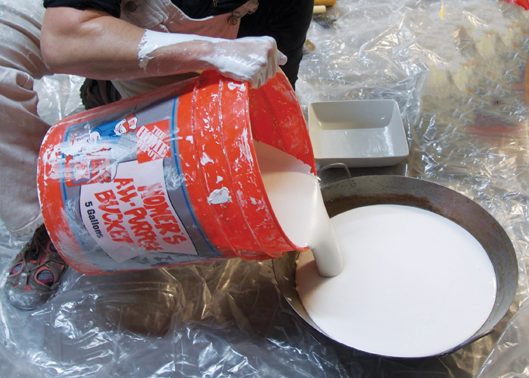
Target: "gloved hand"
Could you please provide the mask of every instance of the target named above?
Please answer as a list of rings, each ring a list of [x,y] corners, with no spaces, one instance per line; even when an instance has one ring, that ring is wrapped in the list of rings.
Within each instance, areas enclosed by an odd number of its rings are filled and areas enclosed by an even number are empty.
[[[138,46],[138,60],[140,68],[160,75],[190,72],[207,69],[216,69],[226,76],[235,80],[248,81],[254,87],[259,87],[276,74],[279,66],[285,64],[287,60],[286,56],[278,50],[275,40],[270,36],[258,37],[248,37],[237,39],[229,39],[215,38],[196,35],[158,32],[146,30]]]
[[[287,57],[277,49],[276,41],[271,37],[265,36],[263,37],[248,37],[231,40],[216,40],[211,54],[206,55],[205,60],[226,76],[235,80],[245,81],[249,81],[253,87],[258,87],[264,84],[269,79],[275,75],[280,65],[284,65],[287,61]]]

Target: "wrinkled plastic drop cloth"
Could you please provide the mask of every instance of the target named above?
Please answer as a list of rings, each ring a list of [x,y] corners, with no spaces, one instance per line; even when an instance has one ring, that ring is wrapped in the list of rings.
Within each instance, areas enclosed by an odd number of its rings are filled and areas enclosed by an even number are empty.
[[[220,377],[224,376],[435,377],[529,377],[529,317],[527,272],[529,257],[529,110],[524,99],[524,70],[529,60],[529,13],[514,5],[487,0],[435,1],[396,1],[338,0],[338,5],[313,21],[308,37],[316,49],[304,56],[296,91],[304,108],[312,101],[372,98],[392,98],[398,101],[412,148],[405,170],[408,175],[434,181],[468,195],[492,214],[508,232],[519,257],[520,272],[519,289],[510,314],[491,334],[447,356],[414,360],[398,360],[369,355],[342,347],[315,332],[294,314],[277,290],[270,262],[244,262],[237,260],[138,273],[88,277],[69,270],[57,295],[48,304],[33,312],[20,312],[7,304],[2,294],[0,313],[0,377],[66,376],[70,377],[175,376]],[[39,111],[51,123],[79,108],[78,91],[80,78],[53,77],[38,84],[42,98]],[[0,255],[1,283],[5,281],[8,264],[20,246],[0,229],[1,241]]]

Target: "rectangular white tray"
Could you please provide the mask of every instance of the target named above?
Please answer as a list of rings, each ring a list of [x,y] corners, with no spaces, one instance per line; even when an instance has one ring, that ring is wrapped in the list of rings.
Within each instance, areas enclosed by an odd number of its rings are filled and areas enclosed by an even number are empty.
[[[353,101],[318,102],[310,104],[308,116],[309,132],[314,151],[316,161],[319,166],[335,163],[343,163],[350,167],[371,167],[395,165],[406,159],[409,154],[408,144],[398,105],[395,100],[357,100]]]

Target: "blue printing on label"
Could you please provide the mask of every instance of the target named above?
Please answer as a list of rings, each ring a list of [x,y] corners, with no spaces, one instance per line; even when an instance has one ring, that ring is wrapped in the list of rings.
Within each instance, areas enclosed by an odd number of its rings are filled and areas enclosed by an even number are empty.
[[[139,260],[135,261],[130,260],[125,264],[127,269],[145,269],[145,265],[156,266],[160,266],[203,259],[205,257],[220,257],[222,256],[211,244],[197,220],[188,198],[188,194],[184,185],[179,189],[185,202],[186,207],[194,226],[198,232],[199,236],[197,241],[197,235],[184,225],[194,245],[206,245],[209,251],[204,251],[203,248],[197,248],[200,255],[194,255],[190,256],[171,253],[166,253],[146,252],[132,260]],[[67,187],[64,174],[61,178],[61,189],[66,212],[69,219],[74,236],[85,253],[95,244],[89,242],[92,238],[84,227],[80,227],[79,222],[81,218],[81,208],[75,209],[70,205],[68,192],[72,190]],[[91,262],[98,266],[101,270],[110,271],[123,269],[123,264],[117,264],[105,254],[101,254],[102,248],[97,248],[94,250],[90,251]],[[173,158],[178,175],[181,176],[181,166],[175,137],[177,133],[175,122],[178,100],[174,98],[172,105],[171,130]],[[86,124],[79,124],[71,127],[66,130],[63,138],[63,143],[68,142],[73,131],[83,128]],[[121,135],[103,135],[106,137],[112,137],[116,142],[121,139]],[[65,160],[66,156],[63,154],[63,161],[61,167],[65,172]],[[112,126],[107,123],[93,129],[101,130],[103,126]],[[96,254],[100,256],[97,263],[94,260]],[[170,198],[171,206],[174,206],[173,202]],[[80,196],[74,196],[74,201]],[[117,121],[111,123],[116,125]],[[162,257],[156,255],[163,255]]]

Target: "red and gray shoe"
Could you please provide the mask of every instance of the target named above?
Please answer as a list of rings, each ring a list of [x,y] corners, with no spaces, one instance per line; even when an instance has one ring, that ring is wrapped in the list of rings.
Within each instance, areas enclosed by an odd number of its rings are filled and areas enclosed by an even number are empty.
[[[31,241],[27,243],[20,253],[16,256],[9,271],[4,288],[8,301],[14,306],[23,310],[31,310],[36,308],[44,303],[57,291],[62,274],[67,266],[58,253],[50,239],[43,224],[35,232]]]

